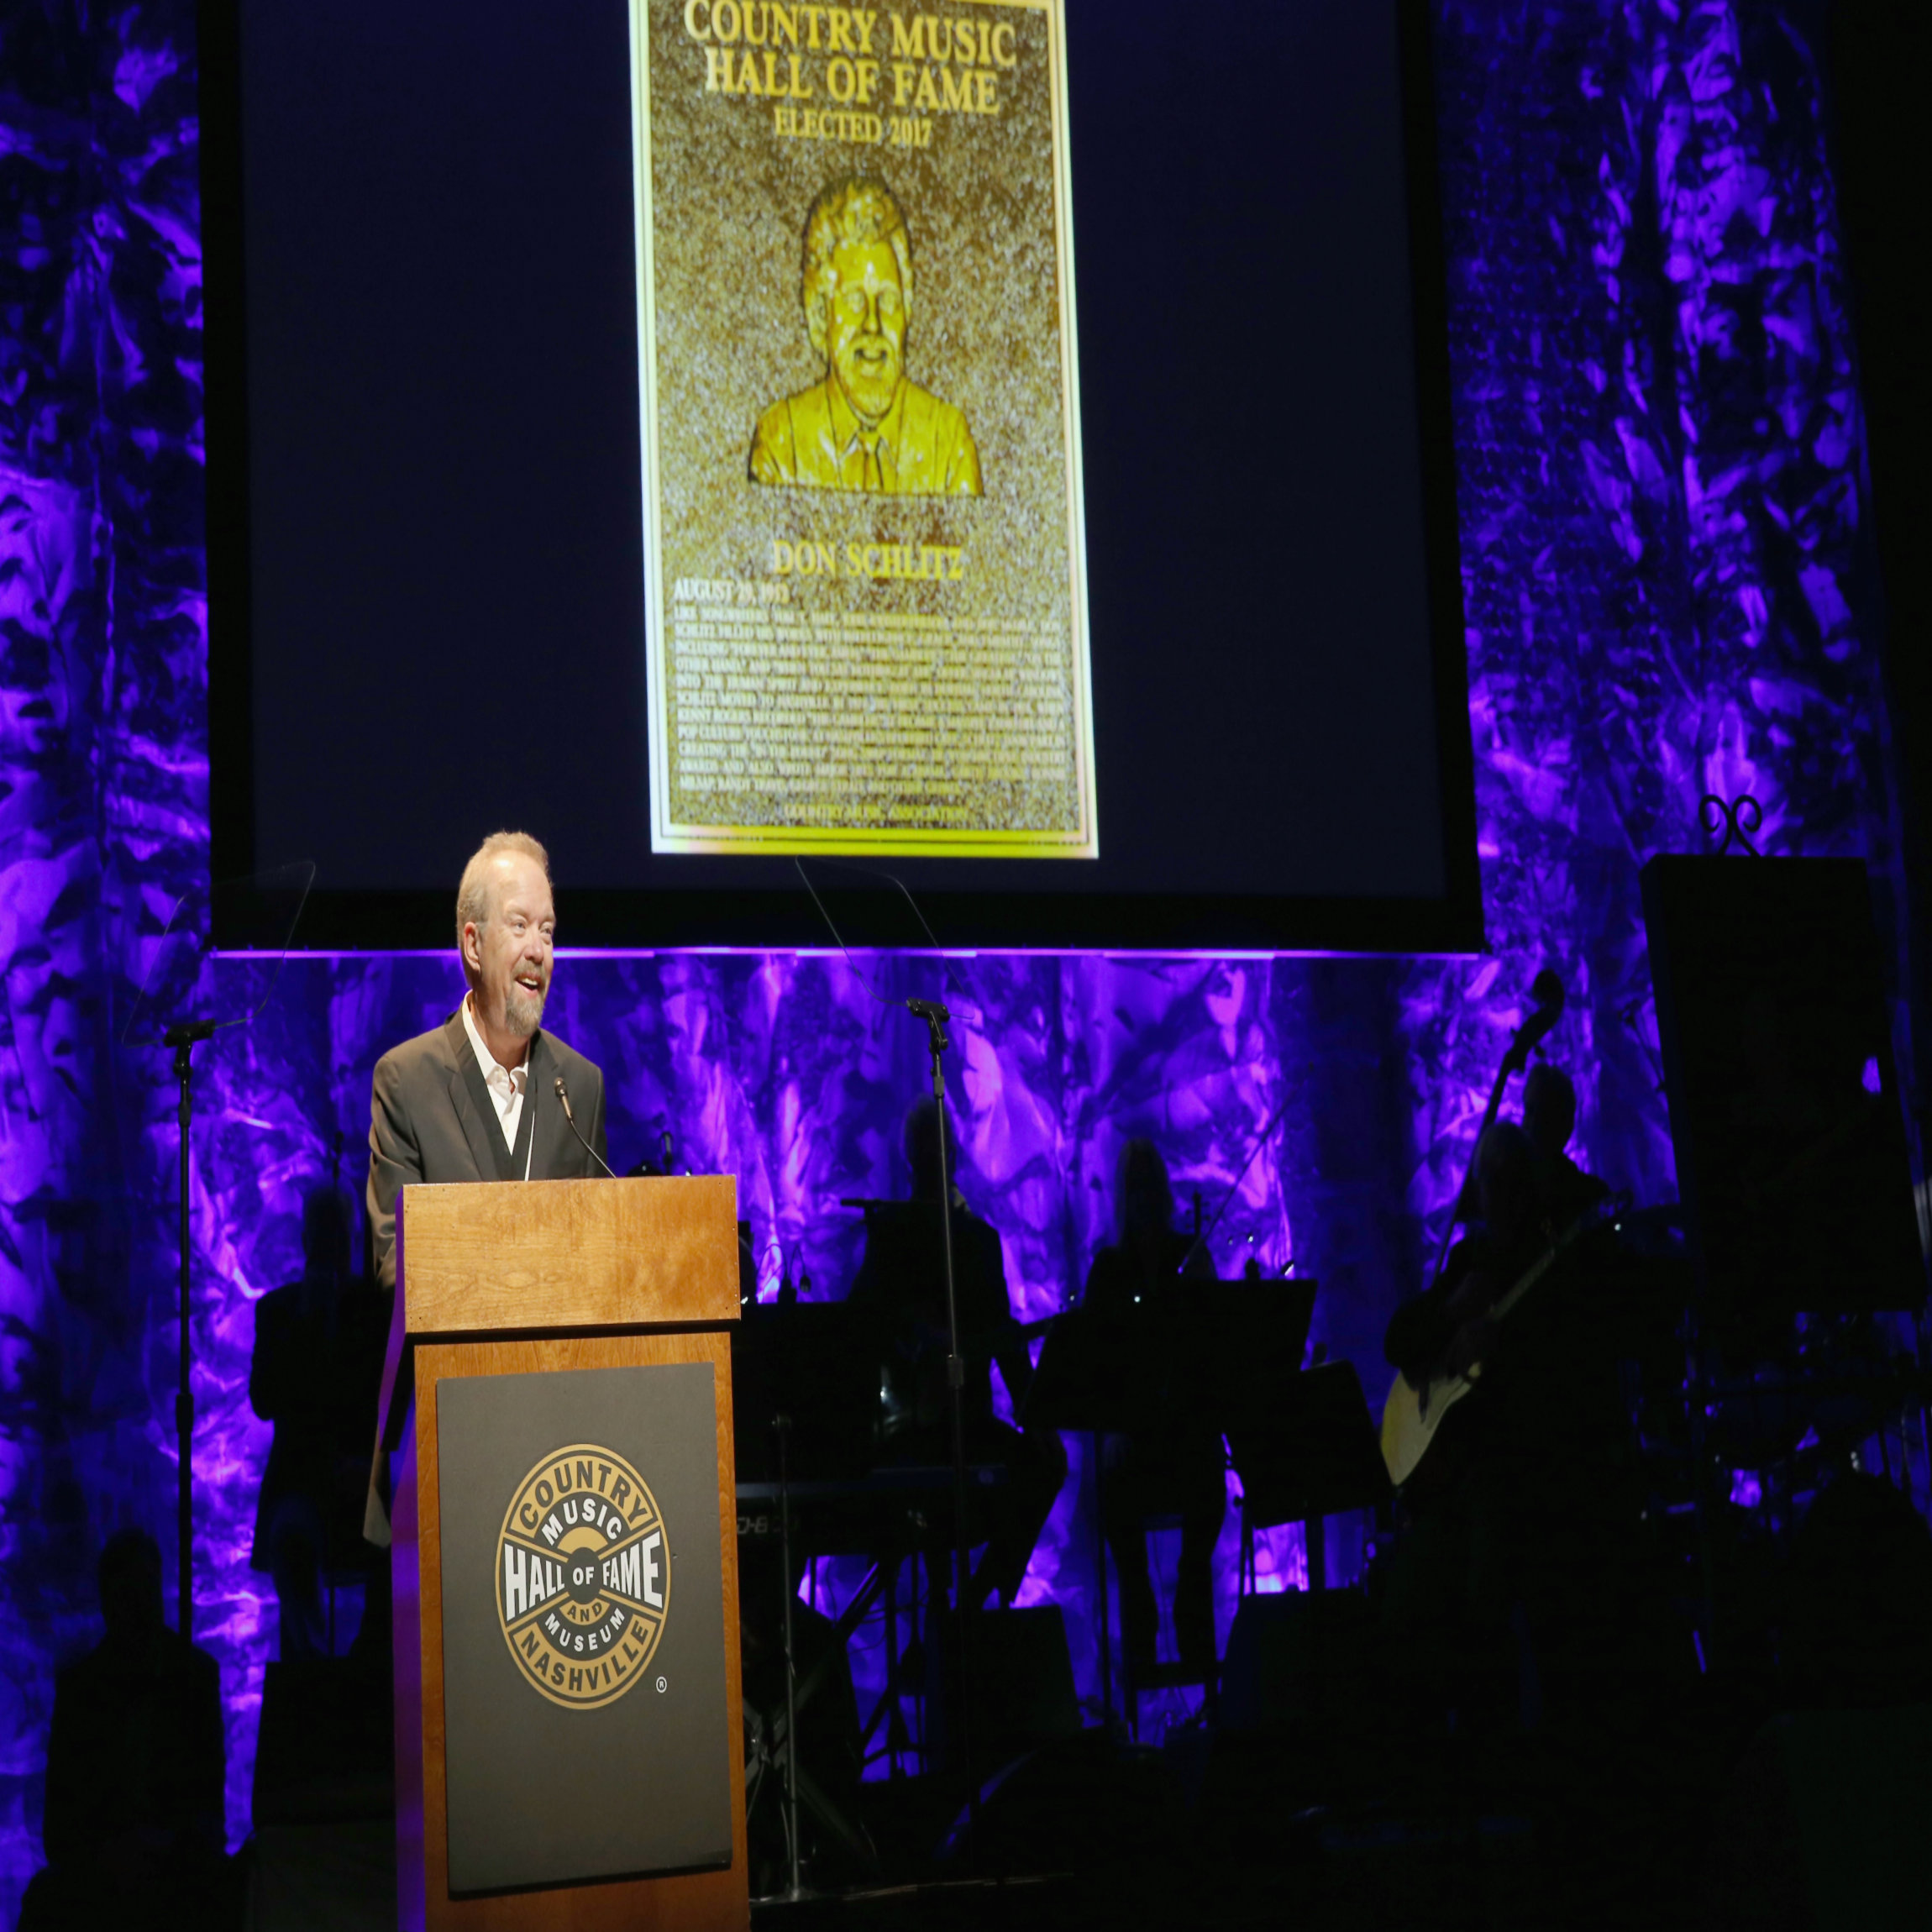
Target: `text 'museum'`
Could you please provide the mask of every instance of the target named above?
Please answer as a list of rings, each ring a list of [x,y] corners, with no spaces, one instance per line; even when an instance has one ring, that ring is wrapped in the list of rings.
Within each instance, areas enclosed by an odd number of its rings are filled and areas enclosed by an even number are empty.
[[[960,0],[905,12],[755,0],[633,0],[653,850],[662,852],[873,853],[1090,858],[1098,855],[1081,499],[1063,22],[1058,0]]]

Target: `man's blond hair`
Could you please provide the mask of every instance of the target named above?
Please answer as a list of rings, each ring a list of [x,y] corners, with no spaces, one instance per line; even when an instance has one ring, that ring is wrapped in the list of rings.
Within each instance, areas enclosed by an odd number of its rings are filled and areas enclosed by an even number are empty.
[[[543,846],[533,837],[520,831],[496,831],[486,838],[465,865],[459,885],[456,908],[456,935],[460,956],[464,929],[469,925],[486,926],[492,912],[490,872],[491,863],[498,857],[512,853],[533,859],[543,872],[547,885],[550,883],[548,854]]]
[[[906,313],[910,318],[913,303],[913,268],[910,235],[900,206],[884,184],[864,177],[849,176],[829,185],[817,197],[808,218],[804,234],[803,299],[811,344],[820,355],[827,353],[827,321],[831,299],[837,292],[838,277],[833,258],[841,244],[866,244],[882,241],[890,247],[898,268]]]

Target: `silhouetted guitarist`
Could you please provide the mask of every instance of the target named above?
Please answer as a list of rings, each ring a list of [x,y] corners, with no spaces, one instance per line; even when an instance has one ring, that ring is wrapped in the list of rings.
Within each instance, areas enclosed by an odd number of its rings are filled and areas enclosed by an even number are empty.
[[[1469,1235],[1452,1250],[1438,1285],[1399,1308],[1385,1332],[1385,1355],[1415,1389],[1480,1366],[1475,1389],[1441,1423],[1441,1437],[1402,1490],[1405,1524],[1388,1570],[1384,1613],[1398,1637],[1463,1639],[1544,1630],[1562,1619],[1553,1605],[1593,1594],[1635,1519],[1617,1469],[1625,1438],[1612,1353],[1591,1313],[1589,1241],[1557,1226],[1545,1179],[1550,1169],[1522,1127],[1504,1121],[1485,1134],[1473,1173],[1477,1213]]]

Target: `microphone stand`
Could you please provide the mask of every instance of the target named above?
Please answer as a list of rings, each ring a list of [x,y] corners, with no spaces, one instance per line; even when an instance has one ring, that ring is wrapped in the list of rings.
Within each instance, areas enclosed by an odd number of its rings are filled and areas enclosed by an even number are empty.
[[[793,1613],[794,1588],[790,1580],[790,1502],[788,1443],[793,1420],[788,1412],[781,1411],[773,1419],[777,1443],[780,1483],[781,1588],[783,1595],[782,1637],[785,1697],[785,1822],[789,1846],[789,1899],[796,1903],[806,1896],[801,1886],[801,1851],[799,1816],[796,1677]]]
[[[178,1449],[177,1526],[178,1588],[176,1625],[182,1638],[192,1640],[192,1435],[194,1412],[191,1372],[191,1276],[190,1169],[193,1046],[212,1038],[217,1026],[212,1019],[177,1022],[166,1030],[163,1043],[175,1050],[174,1070],[178,1084],[178,1183],[179,1362],[175,1410]]]
[[[967,1867],[977,1868],[979,1796],[972,1767],[969,1708],[971,1680],[965,1600],[970,1583],[963,1414],[964,1362],[960,1351],[951,1226],[951,1183],[948,1161],[942,1056],[949,1043],[946,1028],[950,1009],[940,1002],[914,998],[903,1001],[908,1011],[927,1024],[934,1096],[937,1114],[939,1202],[948,1323],[948,1374],[955,1513],[953,1561],[955,1618],[958,1627],[959,1751],[968,1787]],[[798,874],[849,966],[858,972],[843,939],[800,859],[794,858]],[[901,893],[936,950],[938,943],[909,890],[893,875],[881,873]],[[890,1004],[864,974],[858,974],[874,1000]]]
[[[948,1159],[945,1095],[942,1057],[950,1042],[946,1030],[950,1010],[938,1002],[911,998],[905,1002],[910,1012],[927,1024],[937,1132],[939,1199],[948,1330],[947,1372],[954,1494],[954,1613],[958,1642],[959,1751],[968,1788],[968,1869],[976,1865],[979,1803],[970,1748],[970,1670],[969,1662],[968,1596],[970,1583],[963,1413],[964,1362],[960,1351],[951,1226],[951,1182]]]
[[[250,1009],[232,1019],[181,1017],[166,1026],[158,1043],[173,1050],[173,1071],[178,1084],[178,1374],[174,1412],[177,1440],[177,1623],[180,1635],[192,1641],[193,1620],[193,1431],[195,1412],[192,1379],[192,1273],[190,1172],[192,1115],[193,1050],[228,1025],[250,1026],[268,1005],[315,874],[312,863],[303,861],[239,880],[217,881],[181,896],[150,963],[141,992],[118,1038],[123,1046],[153,1047],[155,1015],[176,999],[189,1001],[216,946],[215,927],[229,920],[260,938],[264,920],[271,916],[278,946],[266,985]],[[294,910],[283,916],[291,896]]]
[[[577,1126],[564,1079],[560,1075],[554,1080],[554,1087],[569,1128],[582,1147],[603,1170],[606,1176],[614,1179],[617,1178],[602,1157],[587,1140]]]

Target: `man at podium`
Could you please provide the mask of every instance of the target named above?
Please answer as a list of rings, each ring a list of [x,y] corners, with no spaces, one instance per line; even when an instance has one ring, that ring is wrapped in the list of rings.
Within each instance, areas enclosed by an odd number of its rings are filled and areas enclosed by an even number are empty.
[[[374,1073],[368,1203],[381,1284],[392,1291],[396,1280],[395,1215],[400,1190],[408,1184],[581,1178],[606,1172],[604,1084],[600,1068],[540,1026],[553,970],[555,916],[545,849],[522,832],[498,832],[486,839],[464,869],[457,900],[457,938],[467,990],[462,1004],[443,1025],[389,1051]]]

